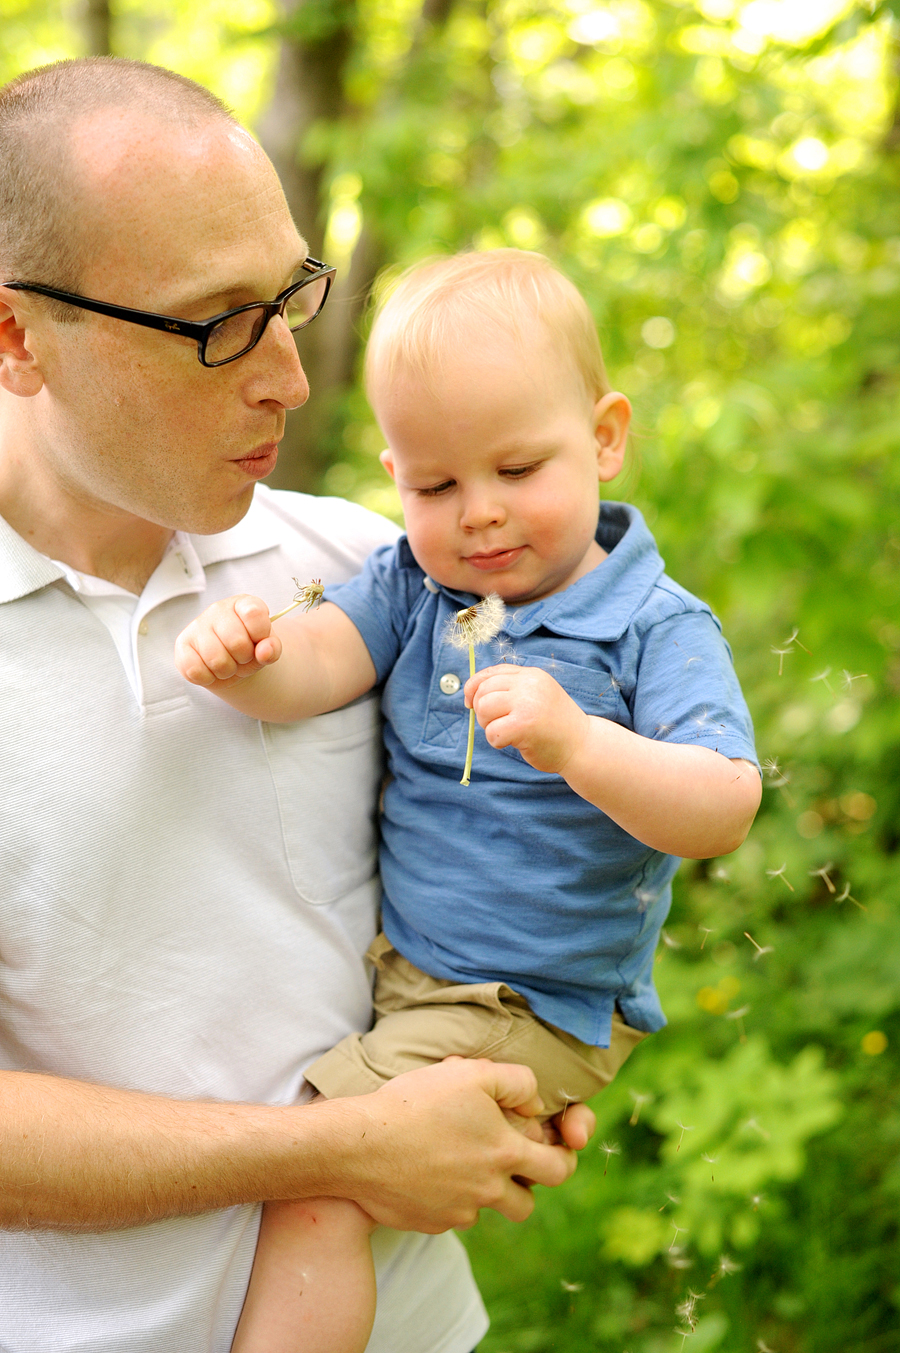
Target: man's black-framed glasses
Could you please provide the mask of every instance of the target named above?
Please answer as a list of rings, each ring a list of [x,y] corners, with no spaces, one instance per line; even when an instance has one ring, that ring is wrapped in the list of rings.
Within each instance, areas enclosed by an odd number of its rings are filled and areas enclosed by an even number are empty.
[[[3,284],[11,289],[33,292],[75,307],[188,338],[197,342],[199,360],[205,367],[217,367],[233,361],[251,351],[260,340],[270,320],[277,315],[283,317],[293,333],[310,323],[322,311],[335,275],[335,268],[309,256],[301,266],[302,275],[272,301],[247,304],[198,322],[110,304],[36,284],[15,281]]]

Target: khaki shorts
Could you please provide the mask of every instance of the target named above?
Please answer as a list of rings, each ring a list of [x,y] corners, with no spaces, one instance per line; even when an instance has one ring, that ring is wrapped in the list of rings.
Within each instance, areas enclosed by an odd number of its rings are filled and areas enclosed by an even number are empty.
[[[546,1118],[564,1109],[567,1103],[586,1101],[608,1085],[636,1045],[648,1035],[625,1025],[617,1011],[613,1017],[611,1044],[608,1050],[584,1044],[567,1033],[537,1019],[525,999],[502,982],[463,985],[428,976],[403,958],[381,933],[366,954],[377,970],[374,998],[377,1021],[370,1033],[349,1035],[305,1072],[307,1080],[328,1099],[370,1093],[397,1075],[454,1055],[527,1065],[535,1072]]]

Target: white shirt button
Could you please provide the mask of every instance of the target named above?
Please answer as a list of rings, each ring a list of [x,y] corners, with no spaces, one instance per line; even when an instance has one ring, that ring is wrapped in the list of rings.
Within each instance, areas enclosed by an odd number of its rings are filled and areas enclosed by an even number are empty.
[[[446,673],[440,678],[439,685],[442,692],[446,695],[453,695],[460,689],[461,683],[460,678],[454,673]]]
[[[439,590],[435,583],[427,575],[423,579],[423,584],[427,590],[433,594],[437,594]]]

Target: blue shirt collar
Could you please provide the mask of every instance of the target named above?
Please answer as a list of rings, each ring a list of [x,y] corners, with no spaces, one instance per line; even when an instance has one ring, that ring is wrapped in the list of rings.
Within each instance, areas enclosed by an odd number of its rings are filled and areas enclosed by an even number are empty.
[[[664,571],[664,563],[640,511],[631,505],[618,502],[602,502],[596,540],[607,553],[607,558],[568,588],[536,602],[508,609],[503,631],[513,637],[528,635],[542,628],[565,637],[612,643],[620,639]],[[478,600],[478,596],[432,585],[460,606],[469,606]],[[400,542],[400,566],[418,569],[405,535]]]

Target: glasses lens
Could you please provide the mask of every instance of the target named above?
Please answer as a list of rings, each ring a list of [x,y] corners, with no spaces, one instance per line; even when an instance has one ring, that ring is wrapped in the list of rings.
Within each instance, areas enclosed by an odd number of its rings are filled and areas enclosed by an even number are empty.
[[[209,365],[226,361],[248,350],[257,342],[266,322],[266,310],[261,307],[245,310],[224,319],[211,330],[208,336],[206,348],[206,360]]]
[[[285,310],[285,320],[291,330],[296,330],[307,324],[317,315],[323,304],[328,288],[328,278],[323,276],[303,286],[289,298]]]

